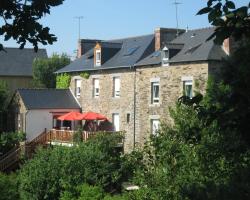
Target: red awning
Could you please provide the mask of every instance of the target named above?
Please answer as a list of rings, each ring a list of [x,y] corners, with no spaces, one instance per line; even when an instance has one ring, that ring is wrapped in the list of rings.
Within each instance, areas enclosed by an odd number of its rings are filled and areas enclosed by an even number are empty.
[[[87,113],[82,113],[82,120],[107,120],[107,116],[106,118],[105,116],[98,113],[92,112],[85,112]]]
[[[83,118],[83,114],[79,112],[70,112],[68,113],[63,115],[59,117],[58,116],[58,120],[64,121],[65,120],[71,121],[82,120]]]

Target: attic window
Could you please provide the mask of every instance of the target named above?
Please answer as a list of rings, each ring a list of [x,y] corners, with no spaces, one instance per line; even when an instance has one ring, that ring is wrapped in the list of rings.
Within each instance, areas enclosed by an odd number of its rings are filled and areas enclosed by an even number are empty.
[[[201,45],[200,43],[199,45],[198,45],[194,47],[189,48],[185,53],[187,55],[189,55],[195,52]]]
[[[95,62],[95,66],[101,66],[101,50],[97,49],[99,50],[96,50]]]
[[[123,56],[129,56],[133,54],[134,54],[134,52],[140,47],[138,46],[134,47],[132,47],[125,50],[123,54]]]

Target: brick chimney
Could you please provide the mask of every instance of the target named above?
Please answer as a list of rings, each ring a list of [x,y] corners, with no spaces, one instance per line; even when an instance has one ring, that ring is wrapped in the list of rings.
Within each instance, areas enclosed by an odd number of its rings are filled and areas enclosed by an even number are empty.
[[[226,39],[225,39],[222,45],[222,47],[226,54],[229,55],[233,53],[240,45],[240,40],[239,42],[234,40],[234,38],[230,37]]]
[[[165,28],[156,28],[155,31],[155,51],[162,49],[164,45],[164,43],[167,43],[171,41],[175,38],[176,38],[177,34],[177,29]],[[186,31],[182,29],[178,29],[179,33],[179,35],[185,32]]]
[[[77,57],[78,58],[79,58],[84,54],[91,49],[95,47],[96,43],[101,41],[102,40],[88,39],[81,39],[79,40],[78,41]]]

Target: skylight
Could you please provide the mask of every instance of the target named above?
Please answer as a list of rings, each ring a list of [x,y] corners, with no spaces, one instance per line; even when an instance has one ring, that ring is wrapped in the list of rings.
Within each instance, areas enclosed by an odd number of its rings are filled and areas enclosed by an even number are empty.
[[[160,51],[155,51],[152,55],[151,57],[159,57],[161,53]]]
[[[202,45],[200,44],[194,47],[189,48],[185,53],[186,54],[191,54],[195,52],[193,51],[195,51]]]
[[[134,54],[134,52],[140,47],[138,46],[134,47],[132,47],[124,50],[126,51],[123,52],[123,56],[129,56],[133,54]]]

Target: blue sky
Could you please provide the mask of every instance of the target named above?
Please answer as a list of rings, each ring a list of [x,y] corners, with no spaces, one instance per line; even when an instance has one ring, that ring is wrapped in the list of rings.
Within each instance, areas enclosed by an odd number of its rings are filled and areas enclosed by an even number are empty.
[[[38,46],[41,48],[46,48],[49,56],[54,52],[61,54],[64,52],[71,56],[75,56],[74,50],[77,48],[78,32],[78,21],[73,17],[77,16],[81,16],[85,17],[81,21],[81,38],[100,39],[112,39],[153,33],[154,29],[157,27],[176,27],[175,8],[173,4],[174,0],[65,0],[63,5],[56,7],[51,10],[51,14],[46,16],[41,22],[45,25],[50,27],[52,32],[58,37],[58,41],[55,44],[47,46]],[[181,3],[178,7],[179,17],[179,28],[186,28],[187,26],[191,29],[200,28],[210,26],[207,20],[207,16],[196,16],[197,11],[206,5],[206,0],[176,0]],[[14,41],[4,42],[0,38],[0,41],[7,47],[15,47],[17,46]],[[250,0],[237,0],[237,6],[246,5]],[[31,47],[29,44],[25,47]]]

